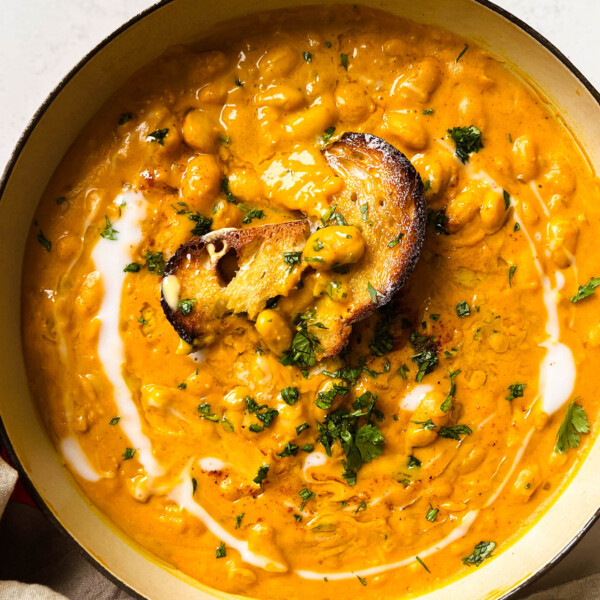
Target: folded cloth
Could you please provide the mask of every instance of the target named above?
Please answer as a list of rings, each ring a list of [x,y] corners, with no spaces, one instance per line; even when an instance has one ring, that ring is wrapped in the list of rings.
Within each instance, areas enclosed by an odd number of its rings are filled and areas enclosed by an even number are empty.
[[[113,584],[84,559],[74,542],[59,532],[40,512],[33,507],[12,502],[6,505],[17,480],[17,472],[0,458],[0,548],[0,600],[134,600],[131,596]],[[600,575],[593,575],[564,585],[533,594],[526,600],[600,600]]]

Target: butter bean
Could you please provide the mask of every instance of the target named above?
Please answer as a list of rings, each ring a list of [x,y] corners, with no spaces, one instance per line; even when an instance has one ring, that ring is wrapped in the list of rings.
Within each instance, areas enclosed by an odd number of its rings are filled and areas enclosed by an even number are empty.
[[[278,311],[271,309],[264,309],[258,316],[255,325],[256,329],[271,351],[280,357],[286,350],[290,348],[293,337],[292,331],[286,320]]]
[[[186,202],[191,210],[197,210],[203,213],[207,213],[212,209],[215,198],[220,189],[221,175],[221,168],[215,156],[208,154],[201,154],[190,159],[187,164],[181,183],[180,194],[182,200]]]
[[[194,149],[204,153],[213,153],[217,146],[219,131],[215,122],[211,116],[205,111],[196,109],[188,112],[184,119],[182,131],[185,142]]]
[[[512,161],[514,174],[516,178],[522,181],[527,182],[535,178],[539,172],[538,151],[536,142],[529,135],[523,135],[515,140],[513,146],[513,157]]]
[[[493,233],[497,231],[502,227],[507,215],[507,211],[505,208],[505,202],[502,193],[496,191],[490,190],[485,195],[480,211],[481,224],[484,230],[488,233]]]
[[[384,128],[388,133],[396,138],[405,147],[418,150],[424,148],[428,145],[429,137],[420,116],[403,112],[387,112],[384,117]]]
[[[351,123],[357,123],[366,119],[375,110],[375,105],[362,86],[356,83],[347,83],[337,87],[335,94],[335,101],[341,118]]]
[[[318,270],[327,270],[340,265],[356,263],[362,256],[365,249],[365,242],[359,229],[353,226],[330,226],[316,231],[307,241],[303,253],[303,260]]]

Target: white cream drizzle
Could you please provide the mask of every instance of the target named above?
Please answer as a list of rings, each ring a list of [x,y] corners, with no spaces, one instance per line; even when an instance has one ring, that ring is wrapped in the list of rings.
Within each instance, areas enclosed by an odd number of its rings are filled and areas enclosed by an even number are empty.
[[[415,411],[422,399],[429,393],[435,389],[432,385],[426,384],[419,384],[409,391],[402,399],[400,403],[400,408],[407,411]]]
[[[249,543],[239,539],[232,535],[219,523],[200,505],[195,502],[193,498],[193,485],[190,476],[184,476],[182,481],[169,492],[168,498],[201,520],[210,532],[232,549],[238,551],[243,561],[247,563],[264,569],[275,570],[280,572],[287,571],[286,566],[268,557],[252,552],[249,548]],[[186,469],[185,473],[190,474]]]
[[[206,472],[210,472],[221,471],[230,466],[230,464],[225,462],[218,458],[212,457],[206,457],[198,460],[198,465],[200,469]]]
[[[78,441],[74,436],[69,436],[61,440],[60,447],[62,454],[74,471],[85,480],[94,482],[100,480],[101,476],[94,468],[91,464],[86,454],[85,454]]]
[[[154,457],[150,441],[143,432],[141,420],[122,371],[125,360],[125,352],[120,330],[121,298],[126,274],[123,269],[132,259],[132,253],[142,239],[141,224],[146,215],[146,207],[143,195],[139,192],[130,191],[119,195],[114,203],[125,202],[120,219],[112,224],[118,232],[116,241],[100,238],[92,253],[92,259],[101,277],[104,290],[104,297],[96,318],[101,321],[98,344],[98,355],[102,363],[106,374],[113,387],[114,398],[120,417],[119,425],[127,436],[137,452],[137,458],[149,476],[158,477],[165,471]]]
[[[175,275],[168,275],[162,279],[162,290],[163,296],[167,304],[172,311],[176,311],[178,307],[181,285],[178,279]]]
[[[358,576],[365,577],[379,574],[384,572],[402,567],[412,563],[416,560],[416,555],[399,561],[365,569],[360,569],[349,571],[333,573],[311,571],[307,570],[297,570],[296,573],[301,577],[305,579],[316,580],[321,580],[326,577],[330,581],[354,578]],[[421,559],[437,552],[465,535],[477,516],[478,512],[477,509],[466,513],[459,526],[454,529],[450,534],[435,544],[419,552],[418,555]]]

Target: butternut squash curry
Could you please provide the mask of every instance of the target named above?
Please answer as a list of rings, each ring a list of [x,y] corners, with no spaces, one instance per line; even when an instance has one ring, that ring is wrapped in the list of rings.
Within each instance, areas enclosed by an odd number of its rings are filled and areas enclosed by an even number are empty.
[[[256,598],[330,598],[354,593],[366,598],[415,596],[484,567],[528,529],[563,489],[592,440],[599,409],[600,283],[600,196],[594,172],[554,108],[496,57],[446,31],[351,5],[275,12],[234,22],[197,46],[174,48],[135,75],[100,111],[78,138],[48,186],[30,232],[23,272],[23,337],[32,390],[56,447],[86,495],[128,536],[165,561],[212,588]]]

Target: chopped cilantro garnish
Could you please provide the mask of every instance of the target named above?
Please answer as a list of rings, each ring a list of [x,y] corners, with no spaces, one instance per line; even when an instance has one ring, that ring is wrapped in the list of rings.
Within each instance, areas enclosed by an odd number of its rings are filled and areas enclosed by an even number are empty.
[[[563,421],[557,433],[554,451],[562,455],[567,452],[569,448],[577,448],[580,443],[580,438],[579,434],[588,434],[590,427],[585,411],[580,405],[576,404],[577,398],[569,404]]]
[[[183,382],[177,385],[178,389],[183,390],[187,388],[187,383]]]
[[[197,488],[197,481],[195,478],[191,478],[192,488],[192,495],[194,495]]]
[[[119,423],[121,417],[119,416],[110,418],[109,425],[113,426]]]
[[[229,179],[224,177],[221,181],[221,189],[223,192],[225,196],[227,201],[231,203],[236,203],[237,201],[236,197],[233,194],[230,190],[229,183]]]
[[[460,60],[464,55],[467,51],[469,47],[469,45],[465,43],[465,45],[461,52],[459,54],[456,59],[456,62],[459,62]]]
[[[431,115],[435,113],[434,109],[427,109],[423,110],[423,115]]]
[[[100,235],[104,238],[109,240],[114,241],[118,239],[117,235],[119,232],[113,228],[108,216],[105,215],[105,228],[101,231]]]
[[[342,53],[340,56],[341,65],[343,66],[345,70],[348,70],[348,58],[347,54]]]
[[[197,301],[191,298],[189,299],[183,299],[178,302],[178,307],[182,315],[185,316],[189,315],[192,311]]]
[[[600,277],[591,277],[589,281],[583,286],[579,286],[578,289],[577,294],[571,298],[571,302],[575,303],[584,299],[590,296],[595,293],[596,288],[600,287]]]
[[[211,405],[208,403],[201,403],[197,408],[200,417],[203,419],[209,420],[213,422],[217,422],[219,420],[216,414],[212,413],[211,409]]]
[[[279,457],[283,458],[292,456],[296,456],[297,453],[299,449],[299,446],[291,443],[287,441],[286,445],[281,453],[276,453]]]
[[[513,230],[515,233],[519,231],[520,229],[521,228],[519,223],[517,221],[514,226]]]
[[[134,262],[129,264],[122,270],[125,272],[131,272],[136,273],[134,272],[139,272],[141,268],[141,264],[137,263]]]
[[[463,564],[468,565],[473,565],[478,566],[487,558],[489,558],[492,552],[496,548],[496,543],[491,541],[482,541],[476,545],[472,554],[462,559]]]
[[[270,467],[270,465],[262,465],[258,470],[257,475],[253,480],[253,482],[262,487],[262,482],[267,478]]]
[[[517,265],[512,265],[509,269],[508,279],[509,283],[509,287],[512,287],[512,279],[517,269]]]
[[[192,235],[196,236],[200,236],[204,235],[210,231],[212,226],[213,220],[212,218],[206,217],[197,212],[195,212],[188,215],[188,219],[196,223],[191,231]]]
[[[235,529],[239,529],[241,526],[242,519],[244,518],[245,514],[246,513],[242,513],[238,515],[236,515],[236,522]]]
[[[409,371],[409,370],[406,364],[402,364],[397,371],[400,376],[405,380],[407,379],[407,374]]]
[[[439,510],[438,508],[433,508],[431,504],[426,515],[426,519],[431,522],[433,522],[436,520]]]
[[[464,425],[457,425],[449,427],[443,426],[438,430],[438,436],[449,439],[460,440],[460,435],[468,435],[472,434],[472,430],[468,426]]]
[[[410,468],[421,467],[422,463],[419,459],[412,455],[408,455],[408,466],[409,470]]]
[[[146,251],[145,260],[146,258],[146,265],[150,273],[155,273],[162,277],[164,274],[165,266],[165,261],[162,252],[154,252]]]
[[[235,81],[235,85],[239,87],[243,87],[244,86],[244,82],[243,82],[238,78],[236,78]]]
[[[456,127],[447,130],[456,147],[456,155],[463,163],[468,162],[469,158],[472,153],[476,153],[483,148],[482,139],[482,133],[476,126],[472,126],[468,127]]]
[[[314,444],[306,444],[301,447],[302,451],[309,453],[313,452],[314,448]]]
[[[357,580],[362,584],[360,585],[367,586],[367,583],[366,579],[362,577],[357,575]]]
[[[133,457],[136,453],[136,449],[131,448],[127,447],[122,455],[123,460],[128,460],[133,458]]]
[[[299,435],[304,431],[309,428],[310,428],[310,425],[306,422],[296,427],[296,434]]]
[[[52,243],[46,238],[41,230],[40,230],[37,236],[37,240],[44,248],[47,252],[50,252],[51,250]]]
[[[164,146],[164,141],[168,134],[169,130],[167,127],[163,129],[158,129],[154,131],[147,136],[147,139],[153,142],[156,142],[162,146]]]
[[[290,406],[294,405],[298,401],[299,397],[299,392],[298,388],[294,387],[286,387],[280,391],[283,401]]]
[[[216,552],[216,557],[217,559],[221,558],[226,557],[226,547],[224,542],[221,542],[219,546],[217,547]]]
[[[427,421],[410,421],[415,424],[421,425],[423,430],[427,430],[429,431],[434,430],[435,426],[432,420],[430,419],[425,420]]]
[[[384,296],[383,294],[374,288],[370,282],[368,282],[367,286],[367,290],[373,303],[376,304],[378,303],[378,298],[383,298]]]
[[[259,406],[252,397],[246,396],[245,399],[249,414],[255,414],[256,418],[264,424],[262,426],[255,424],[250,425],[249,430],[255,433],[259,433],[270,427],[273,421],[280,413],[275,409],[269,407],[265,404]]]
[[[392,248],[399,244],[400,240],[404,237],[405,234],[401,232],[402,233],[400,233],[388,243],[388,247],[391,248]]]
[[[459,318],[464,318],[469,316],[470,314],[470,308],[466,301],[463,301],[456,305],[456,311]]]
[[[303,488],[299,493],[300,497],[301,497],[302,501],[300,508],[301,512],[303,510],[307,502],[315,497],[316,494],[307,488]]]
[[[523,397],[524,388],[528,385],[525,383],[516,383],[508,386],[510,394],[504,398],[510,401],[514,399],[519,397]]]
[[[344,384],[334,383],[329,390],[325,392],[319,392],[315,401],[316,406],[323,410],[329,410],[332,406],[334,401],[337,396],[344,396],[350,392],[350,388]]]
[[[505,204],[505,210],[508,210],[510,206],[510,195],[507,190],[503,190],[503,197]]]
[[[293,251],[295,252],[284,252],[283,257],[284,263],[291,266],[300,265],[301,261],[301,257],[302,253]]]
[[[458,370],[449,373],[450,383],[450,388],[446,398],[440,407],[443,412],[448,412],[452,406],[452,401],[455,395],[456,389],[455,379],[461,372],[460,368]]]
[[[433,337],[426,337],[416,331],[410,334],[410,343],[417,352],[410,358],[420,367],[415,377],[418,384],[421,382],[425,375],[432,372],[438,364],[439,360],[437,354],[435,340]]]
[[[321,140],[325,143],[329,141],[333,135],[336,129],[336,127],[332,126],[328,128],[327,128],[324,133],[321,137]]]
[[[265,216],[264,211],[260,209],[252,209],[247,212],[247,213],[243,219],[241,223],[248,224],[254,219],[263,219]]]
[[[431,572],[430,570],[419,556],[415,556],[416,560],[428,573],[432,573]]]
[[[445,208],[434,212],[432,211],[430,214],[430,218],[433,222],[434,232],[439,235],[449,235],[449,233],[446,229],[446,225],[448,222],[448,218],[446,215]]]

